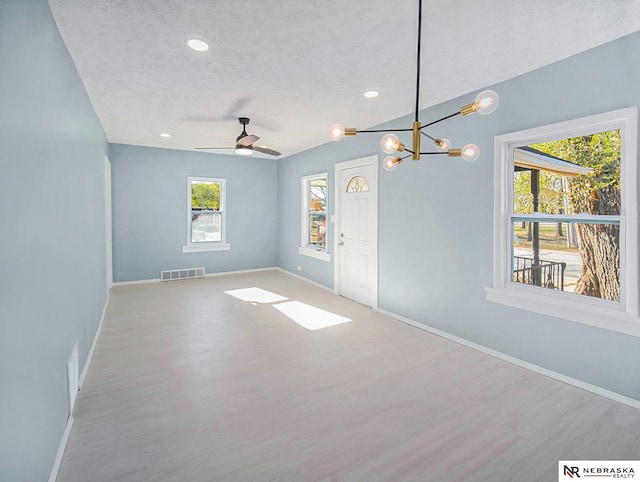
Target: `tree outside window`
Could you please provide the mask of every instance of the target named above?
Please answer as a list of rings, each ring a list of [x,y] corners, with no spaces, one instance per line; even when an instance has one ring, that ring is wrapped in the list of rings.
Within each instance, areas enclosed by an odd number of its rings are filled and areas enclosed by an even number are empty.
[[[302,212],[303,216],[302,221],[303,226],[302,235],[302,246],[326,251],[327,233],[327,197],[328,193],[327,184],[327,174],[308,176],[302,178]]]
[[[506,305],[624,333],[640,335],[638,275],[638,186],[637,171],[638,108],[632,107],[496,136],[494,169],[496,190],[494,198],[494,286],[486,288],[488,300]]]
[[[224,197],[224,179],[202,178],[188,178],[188,185],[189,190],[188,197],[190,204],[189,208],[188,235],[188,244],[220,243],[224,241],[224,228],[223,211],[224,205],[223,201]]]
[[[562,213],[562,209],[566,206],[567,214],[587,213],[596,216],[619,216],[621,212],[621,200],[620,177],[621,159],[620,155],[621,135],[619,129],[595,134],[532,145],[532,147],[571,163],[590,168],[590,173],[562,179],[556,174],[545,174],[553,179],[542,192],[549,193],[549,197],[555,200],[555,204],[550,203],[549,211]],[[567,223],[570,230],[574,224],[577,231],[576,247],[581,259],[581,269],[573,293],[614,301],[620,301],[620,224],[603,219],[599,223]],[[566,235],[560,229],[555,232],[559,239]]]

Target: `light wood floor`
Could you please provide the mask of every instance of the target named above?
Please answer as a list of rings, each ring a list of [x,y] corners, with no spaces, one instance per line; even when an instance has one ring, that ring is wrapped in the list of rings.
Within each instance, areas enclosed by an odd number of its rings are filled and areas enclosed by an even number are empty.
[[[66,481],[414,481],[556,481],[558,459],[640,459],[640,411],[550,379],[404,324],[276,270],[193,280],[114,287],[101,335],[74,413],[75,421],[57,480]],[[223,292],[253,286],[348,317],[353,321],[315,331],[305,329],[275,309],[272,305],[242,301]]]

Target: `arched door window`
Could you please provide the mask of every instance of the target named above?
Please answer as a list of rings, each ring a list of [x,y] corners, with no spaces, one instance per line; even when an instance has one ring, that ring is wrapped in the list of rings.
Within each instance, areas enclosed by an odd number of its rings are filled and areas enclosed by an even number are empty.
[[[368,186],[366,179],[359,175],[354,175],[349,181],[346,187],[346,192],[350,193],[353,192],[365,192],[369,191]]]

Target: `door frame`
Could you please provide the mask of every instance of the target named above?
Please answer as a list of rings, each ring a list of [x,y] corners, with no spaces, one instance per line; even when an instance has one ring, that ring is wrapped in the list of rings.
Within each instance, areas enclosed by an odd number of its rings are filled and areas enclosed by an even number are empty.
[[[341,227],[341,187],[340,183],[341,179],[341,173],[343,170],[372,165],[374,166],[372,179],[368,179],[369,186],[374,186],[372,207],[374,211],[372,227],[374,234],[372,237],[371,252],[374,267],[372,275],[374,278],[373,282],[374,290],[372,302],[372,308],[377,310],[378,306],[378,203],[379,196],[378,195],[379,187],[378,183],[379,173],[379,155],[373,155],[348,161],[336,163],[335,167],[334,188],[334,196],[335,216],[333,245],[334,259],[334,293],[341,296],[340,277],[340,247],[339,247]]]
[[[106,283],[107,293],[113,286],[113,257],[112,234],[112,189],[111,166],[109,158],[105,155],[104,160],[105,188],[105,247],[106,269]]]

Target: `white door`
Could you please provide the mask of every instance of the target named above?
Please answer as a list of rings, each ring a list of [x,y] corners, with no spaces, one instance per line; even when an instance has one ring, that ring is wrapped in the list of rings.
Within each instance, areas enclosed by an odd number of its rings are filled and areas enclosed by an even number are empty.
[[[336,235],[338,260],[337,265],[337,290],[339,294],[368,306],[377,307],[377,168],[377,156],[370,158],[336,165],[338,219]]]

